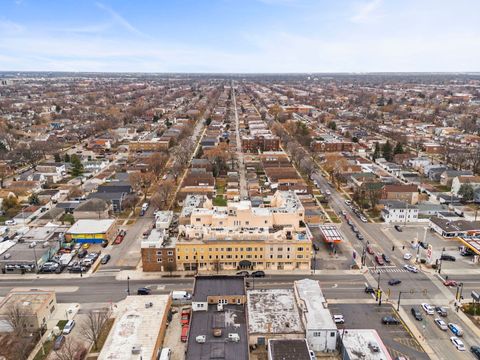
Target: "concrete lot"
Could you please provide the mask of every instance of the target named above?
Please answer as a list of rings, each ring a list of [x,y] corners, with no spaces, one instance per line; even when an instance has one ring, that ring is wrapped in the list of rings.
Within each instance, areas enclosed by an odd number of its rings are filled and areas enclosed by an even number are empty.
[[[176,310],[178,312],[173,315],[172,320],[168,326],[166,332],[164,340],[163,347],[167,347],[171,349],[172,353],[171,356],[171,360],[183,360],[185,355],[186,347],[186,343],[181,342],[180,338],[181,334],[181,326],[180,319],[181,307],[172,307],[172,310]]]
[[[398,317],[391,306],[385,305],[381,306],[368,304],[331,304],[329,307],[332,314],[343,314],[345,319],[345,324],[337,326],[340,329],[358,329],[373,328],[378,332],[391,355],[394,358],[398,356],[407,356],[411,359],[421,360],[422,359],[430,359],[419,343],[411,334],[408,328],[402,323],[399,325],[385,325],[381,323],[382,317],[390,315]]]

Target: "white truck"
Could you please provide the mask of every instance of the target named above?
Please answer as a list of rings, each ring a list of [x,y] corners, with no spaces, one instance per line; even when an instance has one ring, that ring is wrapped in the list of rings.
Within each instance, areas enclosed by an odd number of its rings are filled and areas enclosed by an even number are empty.
[[[173,300],[190,300],[191,298],[191,294],[186,291],[172,291],[171,295]]]

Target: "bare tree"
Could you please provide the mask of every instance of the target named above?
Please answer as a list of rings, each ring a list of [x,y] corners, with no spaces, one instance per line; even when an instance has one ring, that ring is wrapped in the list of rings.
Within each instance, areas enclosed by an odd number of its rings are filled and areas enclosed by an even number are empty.
[[[68,199],[71,199],[80,197],[84,194],[82,188],[78,186],[75,186],[70,189],[67,196]]]
[[[147,160],[148,169],[158,178],[165,166],[168,160],[168,156],[165,153],[157,152],[151,155]]]
[[[155,177],[154,173],[148,172],[144,172],[136,171],[138,172],[133,172],[129,174],[129,179],[130,183],[134,190],[138,192],[140,191],[144,194],[144,198],[146,198],[147,192],[147,191],[150,187]]]
[[[55,360],[77,360],[82,359],[81,354],[86,352],[86,350],[79,342],[75,340],[71,337],[67,337],[61,349],[54,351],[55,356]]]
[[[7,321],[11,328],[12,328],[13,332],[17,337],[21,337],[26,334],[27,330],[28,320],[28,316],[24,309],[23,309],[21,305],[17,304],[12,304],[7,311]]]
[[[170,180],[167,180],[158,186],[153,196],[151,197],[150,202],[153,207],[160,209],[164,209],[166,206],[169,196],[174,190],[176,186],[174,182]]]
[[[310,179],[315,169],[315,165],[313,161],[312,161],[310,157],[305,157],[301,160],[300,161],[300,168]]]
[[[80,333],[82,337],[86,340],[91,342],[94,344],[94,348],[98,350],[98,341],[102,331],[107,321],[110,317],[110,310],[107,308],[97,310],[91,310],[86,316],[80,329]]]

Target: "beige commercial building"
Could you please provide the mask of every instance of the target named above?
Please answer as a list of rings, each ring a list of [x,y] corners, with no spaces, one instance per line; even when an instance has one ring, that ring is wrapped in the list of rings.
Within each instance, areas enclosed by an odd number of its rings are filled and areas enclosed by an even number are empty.
[[[14,313],[22,316],[27,331],[35,332],[47,326],[47,322],[50,318],[56,307],[56,296],[54,291],[34,290],[12,290],[3,300],[0,304],[0,332],[4,331],[8,332],[13,331],[11,323],[12,315]]]

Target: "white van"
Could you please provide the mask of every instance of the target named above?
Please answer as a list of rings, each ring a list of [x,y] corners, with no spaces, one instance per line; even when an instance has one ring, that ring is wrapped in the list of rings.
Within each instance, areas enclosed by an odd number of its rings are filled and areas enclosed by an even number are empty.
[[[163,348],[161,351],[160,356],[159,354],[158,360],[170,360],[171,356],[171,349],[169,348]]]
[[[69,320],[66,324],[63,329],[63,334],[69,334],[73,329],[75,325],[75,321],[73,320]]]
[[[172,299],[175,300],[190,300],[192,295],[185,291],[172,291]]]
[[[149,206],[149,204],[147,203],[143,203],[142,208],[143,211],[147,211],[147,210]]]

